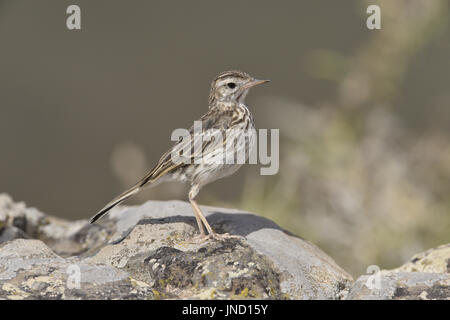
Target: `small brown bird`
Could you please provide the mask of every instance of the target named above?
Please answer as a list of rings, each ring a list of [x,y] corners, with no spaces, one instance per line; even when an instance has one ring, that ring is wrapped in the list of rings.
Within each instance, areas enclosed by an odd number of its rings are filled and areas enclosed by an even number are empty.
[[[201,131],[195,130],[195,125],[190,128],[188,135],[174,144],[171,149],[162,156],[156,166],[136,184],[110,202],[89,221],[93,223],[105,215],[110,209],[136,194],[144,187],[163,180],[173,180],[190,183],[189,200],[193,208],[200,233],[198,240],[215,239],[220,240],[237,237],[229,234],[218,234],[214,232],[194,199],[202,187],[209,183],[232,174],[241,167],[242,162],[223,160],[223,154],[228,159],[244,153],[245,161],[247,160],[256,137],[256,133],[252,114],[244,103],[245,98],[250,88],[270,80],[258,80],[241,71],[227,71],[218,75],[212,82],[209,98],[209,111],[198,120],[201,125]],[[191,150],[188,161],[174,161],[173,154],[181,154],[180,150]],[[222,139],[216,139],[219,132]],[[200,155],[201,161],[196,160]],[[235,141],[237,143],[226,143]]]

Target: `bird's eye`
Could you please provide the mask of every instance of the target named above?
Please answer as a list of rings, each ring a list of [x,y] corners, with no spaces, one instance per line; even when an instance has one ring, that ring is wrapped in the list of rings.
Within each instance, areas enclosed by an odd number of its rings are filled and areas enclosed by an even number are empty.
[[[236,86],[236,84],[232,82],[228,83],[227,85],[230,89],[234,89]]]

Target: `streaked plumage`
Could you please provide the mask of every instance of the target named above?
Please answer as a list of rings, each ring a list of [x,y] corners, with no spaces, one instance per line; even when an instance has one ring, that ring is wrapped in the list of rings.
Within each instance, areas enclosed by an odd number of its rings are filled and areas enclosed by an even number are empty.
[[[160,159],[155,167],[135,185],[114,199],[95,215],[90,221],[92,223],[104,216],[110,209],[136,194],[144,187],[162,179],[167,179],[190,183],[189,199],[193,207],[200,232],[202,238],[210,238],[221,239],[233,236],[216,234],[209,225],[194,199],[202,187],[209,183],[232,174],[241,167],[242,163],[230,163],[217,161],[223,158],[223,149],[227,156],[235,157],[245,155],[245,160],[247,159],[255,140],[256,133],[252,114],[244,103],[248,90],[253,86],[266,82],[266,80],[257,80],[242,71],[227,71],[218,75],[212,83],[209,98],[209,111],[200,118],[202,130],[198,133],[192,125],[189,131],[189,141],[182,139],[174,144]],[[174,162],[172,156],[173,152],[178,152],[184,148],[191,149],[191,163]],[[201,151],[202,161],[193,161],[198,156]],[[221,140],[217,133],[220,133],[225,139]],[[209,235],[205,234],[204,226],[207,230]],[[232,145],[231,141],[236,141],[236,145]],[[201,146],[195,144],[201,142]]]

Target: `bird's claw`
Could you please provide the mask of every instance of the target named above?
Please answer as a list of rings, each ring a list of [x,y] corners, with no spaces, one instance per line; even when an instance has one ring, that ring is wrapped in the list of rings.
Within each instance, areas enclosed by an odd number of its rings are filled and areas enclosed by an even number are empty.
[[[194,243],[201,243],[210,240],[224,241],[228,239],[237,239],[241,240],[246,238],[236,235],[231,235],[228,233],[221,234],[215,233],[211,233],[209,234],[201,234],[190,239],[189,242]]]

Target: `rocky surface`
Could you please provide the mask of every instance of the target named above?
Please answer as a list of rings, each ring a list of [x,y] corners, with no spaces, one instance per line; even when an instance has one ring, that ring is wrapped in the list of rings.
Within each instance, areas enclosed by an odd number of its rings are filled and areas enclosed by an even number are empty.
[[[412,257],[410,261],[398,268],[391,270],[383,270],[375,274],[362,276],[357,279],[346,299],[418,299],[422,300],[433,299],[446,299],[450,300],[450,243],[418,254]]]
[[[356,282],[328,256],[310,242],[288,233],[269,220],[250,213],[227,209],[208,207],[203,208],[213,228],[220,233],[226,232],[242,236],[244,239],[231,239],[223,242],[211,241],[199,244],[189,240],[198,233],[190,204],[179,201],[158,202],[153,200],[140,206],[116,208],[98,224],[90,225],[86,220],[68,221],[46,215],[34,208],[28,208],[22,203],[15,203],[9,196],[0,194],[0,299],[175,299],[182,298],[205,299],[384,299],[449,299],[449,273],[450,245],[442,246],[413,257],[410,262],[395,270],[383,271],[376,275],[359,277]]]
[[[380,271],[378,286],[376,278],[370,278],[373,276],[362,276],[358,278],[346,299],[365,300],[383,300],[387,299],[402,300],[425,300],[438,299],[436,300],[450,299],[450,278],[449,274],[430,273],[422,272],[396,272]]]
[[[141,206],[116,208],[98,224],[90,225],[84,220],[69,222],[46,215],[21,203],[14,203],[7,195],[0,195],[1,242],[0,247],[0,297],[10,299],[54,298],[59,299],[85,298],[90,299],[136,298],[143,299],[177,298],[220,299],[266,298],[271,299],[340,299],[348,292],[353,279],[322,251],[307,241],[289,234],[270,221],[249,213],[226,209],[205,207],[211,225],[219,232],[240,235],[245,238],[223,241],[210,241],[199,244],[193,243],[189,240],[198,233],[190,205],[182,201],[148,202]]]

